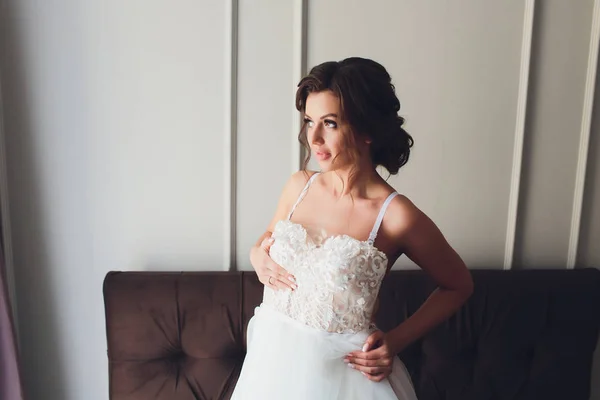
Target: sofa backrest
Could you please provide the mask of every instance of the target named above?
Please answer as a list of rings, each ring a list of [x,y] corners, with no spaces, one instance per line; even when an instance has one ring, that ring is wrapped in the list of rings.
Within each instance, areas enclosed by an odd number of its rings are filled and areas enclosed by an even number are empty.
[[[551,399],[589,399],[592,362],[600,325],[600,271],[593,269],[571,270],[472,270],[475,286],[474,294],[457,314],[400,354],[412,377],[420,400]],[[244,359],[246,328],[256,306],[260,303],[263,289],[254,272],[194,272],[178,273],[138,272],[111,272],[105,277],[104,288],[111,400],[164,399],[172,400],[205,399],[229,399]],[[436,286],[423,271],[392,271],[382,286],[376,324],[385,331],[400,323],[416,311]]]

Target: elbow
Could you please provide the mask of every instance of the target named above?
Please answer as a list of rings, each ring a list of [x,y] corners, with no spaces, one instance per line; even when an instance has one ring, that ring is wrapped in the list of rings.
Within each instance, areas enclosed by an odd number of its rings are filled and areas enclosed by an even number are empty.
[[[446,285],[442,288],[453,293],[453,297],[460,306],[466,302],[472,295],[474,291],[474,284],[471,273],[466,267],[460,269],[460,272],[455,274],[451,281]]]
[[[474,284],[471,273],[467,269],[467,272],[461,280],[461,283],[457,286],[456,290],[459,296],[463,303],[467,301],[472,295],[474,291]]]

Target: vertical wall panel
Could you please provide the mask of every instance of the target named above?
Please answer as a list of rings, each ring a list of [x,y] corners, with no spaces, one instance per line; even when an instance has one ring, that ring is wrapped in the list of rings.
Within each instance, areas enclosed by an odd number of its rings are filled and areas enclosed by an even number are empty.
[[[237,257],[239,269],[252,269],[247,252],[265,230],[273,215],[282,189],[292,171],[291,164],[298,156],[292,144],[296,139],[297,132],[292,132],[295,88],[294,75],[294,2],[273,0],[240,0],[239,31],[238,125],[237,192]]]
[[[600,79],[596,80],[595,98],[589,147],[588,161],[584,191],[580,237],[578,254],[577,259],[577,267],[591,267],[600,268]]]
[[[589,44],[589,50],[585,84],[585,90],[582,111],[581,129],[579,140],[579,146],[577,158],[577,167],[575,179],[575,186],[568,253],[567,268],[572,269],[575,267],[578,249],[582,218],[582,209],[584,201],[585,191],[585,180],[588,158],[595,91],[597,77],[598,49],[600,38],[600,1],[595,0],[593,11]]]
[[[506,270],[512,269],[514,258],[514,254],[517,229],[517,222],[522,170],[527,102],[529,91],[529,82],[531,55],[535,2],[534,0],[528,0],[525,5],[525,9],[521,53],[521,59],[517,105],[517,112],[515,124],[515,132],[512,158],[513,162],[510,182],[509,203],[505,249],[503,268]]]
[[[575,180],[583,110],[584,92],[588,59],[593,5],[593,0],[567,3],[559,0],[539,1],[536,9],[532,56],[529,103],[527,119],[517,240],[514,265],[518,268],[538,268],[542,267],[565,268],[567,261],[575,184]]]

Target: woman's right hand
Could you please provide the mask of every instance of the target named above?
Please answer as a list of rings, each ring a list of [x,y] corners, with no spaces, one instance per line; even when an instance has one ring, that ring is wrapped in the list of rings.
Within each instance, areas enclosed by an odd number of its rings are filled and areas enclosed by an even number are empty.
[[[295,277],[292,275],[279,265],[273,261],[269,254],[270,248],[274,241],[274,239],[270,237],[266,237],[262,241],[260,245],[252,248],[250,256],[251,263],[256,272],[260,282],[273,290],[286,289],[296,290],[297,286],[295,282]]]

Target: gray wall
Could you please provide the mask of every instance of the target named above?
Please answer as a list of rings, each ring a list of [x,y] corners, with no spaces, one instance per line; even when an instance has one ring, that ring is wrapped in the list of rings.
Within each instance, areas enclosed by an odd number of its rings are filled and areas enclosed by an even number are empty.
[[[594,1],[537,0],[533,15],[528,1],[436,1],[346,0],[310,1],[240,0],[237,10],[230,1],[217,0],[168,2],[107,0],[103,2],[0,0],[1,63],[16,296],[26,385],[31,399],[103,399],[107,397],[107,368],[101,283],[108,270],[204,270],[251,269],[247,252],[270,219],[284,181],[299,164],[298,117],[293,106],[294,86],[308,65],[355,55],[371,57],[384,64],[393,76],[415,146],[409,165],[389,181],[431,216],[472,268],[566,268],[576,254],[576,267],[600,266],[600,102],[588,108],[596,80],[588,65],[593,34]],[[577,184],[578,162],[587,155],[586,179]],[[579,144],[591,114],[591,134],[588,148]],[[407,259],[400,259],[394,268],[415,268]]]

